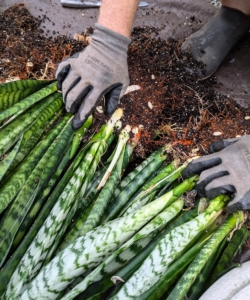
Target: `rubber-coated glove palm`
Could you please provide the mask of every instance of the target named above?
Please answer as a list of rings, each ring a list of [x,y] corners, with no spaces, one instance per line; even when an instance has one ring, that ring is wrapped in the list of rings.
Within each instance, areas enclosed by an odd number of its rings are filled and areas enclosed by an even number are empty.
[[[200,178],[196,188],[197,191],[200,196],[205,196],[211,199],[220,194],[234,194],[233,200],[229,202],[227,210],[230,212],[237,210],[243,210],[250,209],[250,135],[239,138],[223,140],[218,142],[213,143],[210,147],[210,151],[215,153],[200,158],[191,162],[182,174],[184,178],[190,177],[196,174],[200,174]]]
[[[81,126],[97,105],[101,98],[105,95],[105,112],[109,114],[113,113],[119,103],[119,99],[123,96],[129,84],[129,80],[127,62],[127,54],[128,46],[131,41],[130,39],[111,30],[97,23],[96,28],[92,37],[91,43],[84,50],[61,62],[58,66],[56,72],[56,77],[58,81],[58,89],[62,91],[64,103],[67,111],[75,114],[72,125],[75,130]]]

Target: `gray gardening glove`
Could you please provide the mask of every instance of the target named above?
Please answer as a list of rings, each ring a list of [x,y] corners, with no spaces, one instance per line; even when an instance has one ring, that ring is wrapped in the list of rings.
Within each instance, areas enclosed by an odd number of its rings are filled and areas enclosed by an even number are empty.
[[[107,28],[97,23],[96,28],[92,37],[91,43],[84,50],[61,62],[58,66],[56,72],[56,77],[58,81],[58,89],[62,91],[64,103],[67,111],[75,114],[72,125],[74,129],[78,129],[84,122],[105,94],[105,112],[109,114],[113,113],[118,105],[120,99],[124,94],[129,84],[128,68],[127,63],[127,54],[128,46],[131,41],[130,39]]]
[[[191,162],[183,173],[183,177],[186,178],[190,177],[196,174],[200,174],[200,178],[196,188],[197,191],[200,196],[205,196],[211,199],[221,194],[233,194],[234,198],[228,203],[228,212],[250,209],[250,135],[239,138],[223,140],[212,144],[210,150],[215,153],[200,158]]]

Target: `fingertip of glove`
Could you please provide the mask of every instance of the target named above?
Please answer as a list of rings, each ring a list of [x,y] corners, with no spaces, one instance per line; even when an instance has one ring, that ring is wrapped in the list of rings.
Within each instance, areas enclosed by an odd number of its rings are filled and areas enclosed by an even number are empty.
[[[196,160],[190,163],[189,164],[186,169],[182,172],[183,177],[187,178],[191,177],[195,175],[200,175],[203,171],[219,165],[222,163],[222,159],[219,157],[212,157],[212,158],[208,156],[203,156],[205,157]]]
[[[69,72],[71,67],[70,64],[65,65],[67,66],[62,66],[61,68],[60,64],[59,64],[56,71],[55,76],[60,84],[62,85],[62,83],[65,79],[67,76]]]
[[[191,177],[195,175],[193,171],[189,169],[191,168],[188,167],[187,168],[183,170],[181,176],[182,174],[183,179],[186,179]]]
[[[209,148],[209,152],[212,153],[220,151],[224,148],[224,141],[222,140],[215,142],[210,145]]]
[[[232,139],[224,140],[217,141],[213,143],[209,146],[209,152],[212,153],[218,152],[237,142],[238,141],[237,137],[236,139]]]
[[[105,110],[105,114],[109,115],[113,114],[116,109],[118,105],[118,102],[114,103],[113,101],[111,104],[110,102],[107,106],[106,104]]]
[[[81,120],[79,117],[75,116],[72,121],[72,127],[74,130],[78,130],[84,123],[84,120]]]
[[[62,83],[58,81],[57,82],[57,90],[61,92],[62,90]]]
[[[212,199],[220,195],[231,195],[237,192],[234,186],[229,184],[230,185],[218,186],[220,187],[210,189],[205,191],[207,198]]]
[[[236,195],[235,198],[230,201],[227,207],[227,212],[230,213],[231,213],[238,210],[250,210],[250,191],[248,191],[242,198]]]
[[[105,107],[105,113],[109,115],[114,113],[114,112],[119,104],[121,96],[122,96],[122,89],[123,87],[121,83],[120,85],[119,85],[112,89],[107,93],[106,92],[105,99],[106,104]]]
[[[184,179],[190,178],[191,177],[195,175],[199,175],[205,168],[203,166],[201,162],[197,162],[197,160],[194,162],[190,162],[186,168],[186,169],[183,170],[182,175]]]
[[[227,205],[226,210],[227,213],[230,214],[236,211],[240,211],[245,210],[243,206],[242,205],[241,201],[239,201],[231,205],[230,204],[230,203]]]

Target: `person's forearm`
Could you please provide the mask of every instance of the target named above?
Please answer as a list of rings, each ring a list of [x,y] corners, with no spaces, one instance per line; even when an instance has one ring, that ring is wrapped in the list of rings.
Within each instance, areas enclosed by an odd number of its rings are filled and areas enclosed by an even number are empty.
[[[103,0],[101,5],[99,18],[98,23],[108,28],[125,36],[130,37],[131,32],[134,19],[136,11],[138,6],[139,0]]]

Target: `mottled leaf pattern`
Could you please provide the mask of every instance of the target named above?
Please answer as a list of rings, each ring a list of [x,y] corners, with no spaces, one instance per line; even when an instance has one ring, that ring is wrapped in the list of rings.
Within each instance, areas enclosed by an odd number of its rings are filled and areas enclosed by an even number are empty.
[[[176,285],[170,294],[167,298],[169,300],[180,300],[184,298],[192,284],[210,257],[213,253],[218,247],[223,240],[234,228],[238,224],[242,223],[244,217],[243,212],[237,212],[234,214],[230,215],[227,219],[215,232],[204,247],[201,250],[194,259]]]
[[[16,119],[6,125],[0,132],[0,156],[4,154],[20,137],[23,132],[27,130],[27,129],[39,116],[47,106],[51,103],[57,98],[58,98],[58,94],[54,94],[56,95],[50,96],[27,111],[22,114]]]
[[[122,175],[123,169],[127,165],[124,165],[124,155],[126,148],[125,145],[118,159],[116,159],[116,164],[114,167],[113,171],[96,199],[89,215],[84,221],[83,217],[86,211],[84,211],[78,216],[76,221],[75,221],[74,225],[69,232],[65,238],[62,247],[59,249],[63,249],[78,237],[82,235],[96,227],[100,223],[100,219],[110,200],[114,192],[114,190],[120,180]],[[128,164],[129,158],[126,156],[126,161]],[[132,151],[130,151],[130,155],[132,155]]]
[[[198,234],[207,227],[208,227],[216,215],[216,211],[209,213],[205,212],[194,218],[194,219],[175,228],[163,237],[150,254],[145,260],[141,266],[123,286],[119,292],[111,299],[134,299],[145,292],[156,283],[171,263]]]
[[[20,146],[22,141],[22,136],[19,141],[16,144],[12,151],[1,161],[0,162],[0,183],[3,177],[6,173],[10,167],[17,154],[19,151]]]
[[[57,126],[54,130],[59,134],[58,136],[50,146],[46,152],[33,170],[29,177],[12,204],[10,209],[0,229],[0,257],[4,259],[7,255],[12,243],[13,239],[16,234],[19,227],[23,221],[34,199],[33,194],[39,184],[42,187],[49,177],[60,154],[66,146],[70,137],[73,133],[73,128],[72,130],[71,124],[67,124],[65,129],[60,132],[61,126]],[[66,122],[70,116],[64,118]]]
[[[15,104],[1,112],[0,115],[0,121],[2,121],[18,112],[19,111],[24,110],[28,108],[37,102],[43,99],[49,95],[57,91],[57,84],[58,83],[54,82],[38,91]]]
[[[5,110],[19,101],[27,97],[50,83],[50,81],[32,80],[20,80],[18,81],[14,81],[2,84],[0,84],[0,111]]]
[[[56,168],[49,181],[46,185],[41,194],[37,196],[37,199],[35,199],[35,203],[30,211],[29,211],[20,227],[14,240],[12,245],[14,249],[18,246],[24,237],[24,236],[29,230],[34,222],[37,215],[40,212],[52,189],[53,188],[65,169],[69,161],[69,150],[71,146],[72,145],[68,145],[64,154],[64,151],[61,158],[61,156],[59,156],[59,164],[55,164],[54,168]],[[69,144],[71,141],[71,139],[69,139]]]
[[[27,158],[17,170],[0,189],[1,198],[0,199],[0,212],[2,212],[13,199],[21,189],[23,186],[38,162],[57,135],[62,129],[67,121],[69,117],[64,119],[56,129],[51,131],[50,134],[35,147]]]
[[[128,253],[131,255],[127,256],[126,250],[134,244],[137,244],[137,248],[139,245],[138,241],[142,240],[147,237],[152,233],[163,226],[172,219],[179,213],[182,208],[184,204],[183,200],[178,200],[175,202],[154,218],[145,226],[123,245],[109,256],[106,260],[102,263],[93,271],[79,284],[66,295],[61,299],[68,300],[73,299],[82,292],[92,283],[102,278],[101,272],[105,269],[110,268],[109,271],[110,273],[117,268],[121,266],[123,259],[124,263],[128,260],[132,258],[137,252]],[[120,256],[117,262],[114,260]],[[150,237],[153,238],[153,235]]]
[[[107,146],[106,142],[112,134],[115,124],[114,119],[111,118],[111,122],[104,126],[102,131],[95,135],[90,143],[90,149],[85,154],[78,167],[71,178],[56,202],[50,213],[44,222],[30,246],[19,263],[8,285],[5,297],[11,299],[11,297],[18,297],[26,283],[32,279],[38,273],[51,246],[59,232],[67,215],[71,209],[74,202],[75,197],[80,190],[84,189],[84,184],[83,180],[88,173],[90,165],[94,164],[96,169],[101,155],[105,152]]]

